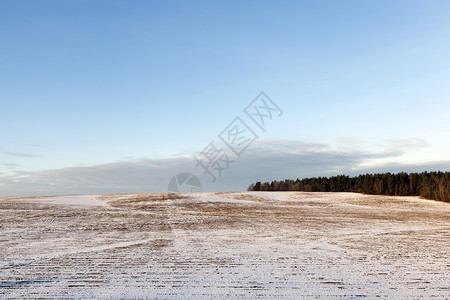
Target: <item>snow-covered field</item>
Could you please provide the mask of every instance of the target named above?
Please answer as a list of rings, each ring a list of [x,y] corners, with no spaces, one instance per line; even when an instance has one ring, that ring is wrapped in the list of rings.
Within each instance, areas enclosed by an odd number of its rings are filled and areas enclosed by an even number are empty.
[[[347,193],[249,192],[237,193],[209,193],[196,200],[159,194],[134,194],[15,198],[0,198],[0,298],[33,298],[134,299],[147,298],[170,299],[190,298],[194,299],[229,298],[355,298],[359,297],[400,299],[409,298],[450,298],[450,204],[409,197],[371,196]]]

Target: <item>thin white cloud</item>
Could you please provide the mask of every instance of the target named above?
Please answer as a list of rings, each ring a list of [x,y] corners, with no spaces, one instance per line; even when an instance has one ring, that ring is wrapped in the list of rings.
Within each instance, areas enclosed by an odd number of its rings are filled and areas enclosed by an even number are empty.
[[[19,164],[11,163],[3,163],[2,165],[8,168],[14,168],[19,167]]]
[[[35,158],[39,156],[33,154],[20,152],[12,151],[7,150],[3,149],[0,148],[0,153],[4,154],[5,155],[16,157],[27,158]]]

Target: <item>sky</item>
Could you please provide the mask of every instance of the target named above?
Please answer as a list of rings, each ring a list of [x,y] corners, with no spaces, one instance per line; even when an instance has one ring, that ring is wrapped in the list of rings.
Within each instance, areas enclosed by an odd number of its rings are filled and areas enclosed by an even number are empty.
[[[450,100],[450,2],[442,0],[427,1],[134,1],[0,1],[0,196],[93,193],[165,192],[172,177],[187,171],[200,179],[204,191],[244,191],[252,182],[343,174],[354,175],[369,172],[384,172],[450,170]],[[240,140],[242,149],[232,149]],[[258,121],[264,120],[264,128],[258,127]],[[244,131],[240,136],[230,134]]]

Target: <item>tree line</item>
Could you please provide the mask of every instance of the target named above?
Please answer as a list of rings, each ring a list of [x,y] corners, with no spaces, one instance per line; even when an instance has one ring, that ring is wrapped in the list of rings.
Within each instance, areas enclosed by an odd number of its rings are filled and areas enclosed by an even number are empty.
[[[317,177],[292,180],[288,179],[279,181],[265,182],[258,182],[251,184],[248,188],[249,191],[294,191],[317,192],[353,192],[377,195],[406,196],[419,196],[428,199],[450,202],[450,172],[436,172],[408,173],[403,172],[395,174],[390,173],[376,174],[368,174],[352,177],[345,175],[341,175],[330,177]]]

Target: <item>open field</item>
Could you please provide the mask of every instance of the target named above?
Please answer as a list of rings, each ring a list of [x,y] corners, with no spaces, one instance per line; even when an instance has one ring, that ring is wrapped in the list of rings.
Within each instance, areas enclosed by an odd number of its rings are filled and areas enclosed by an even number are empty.
[[[450,298],[450,204],[410,197],[372,196],[348,193],[252,192],[237,193],[205,193],[198,200],[181,197],[170,197],[166,194],[136,194],[14,198],[0,198],[0,298],[84,298],[119,298],[126,299],[149,298],[167,299],[192,298],[325,298],[444,298]]]

